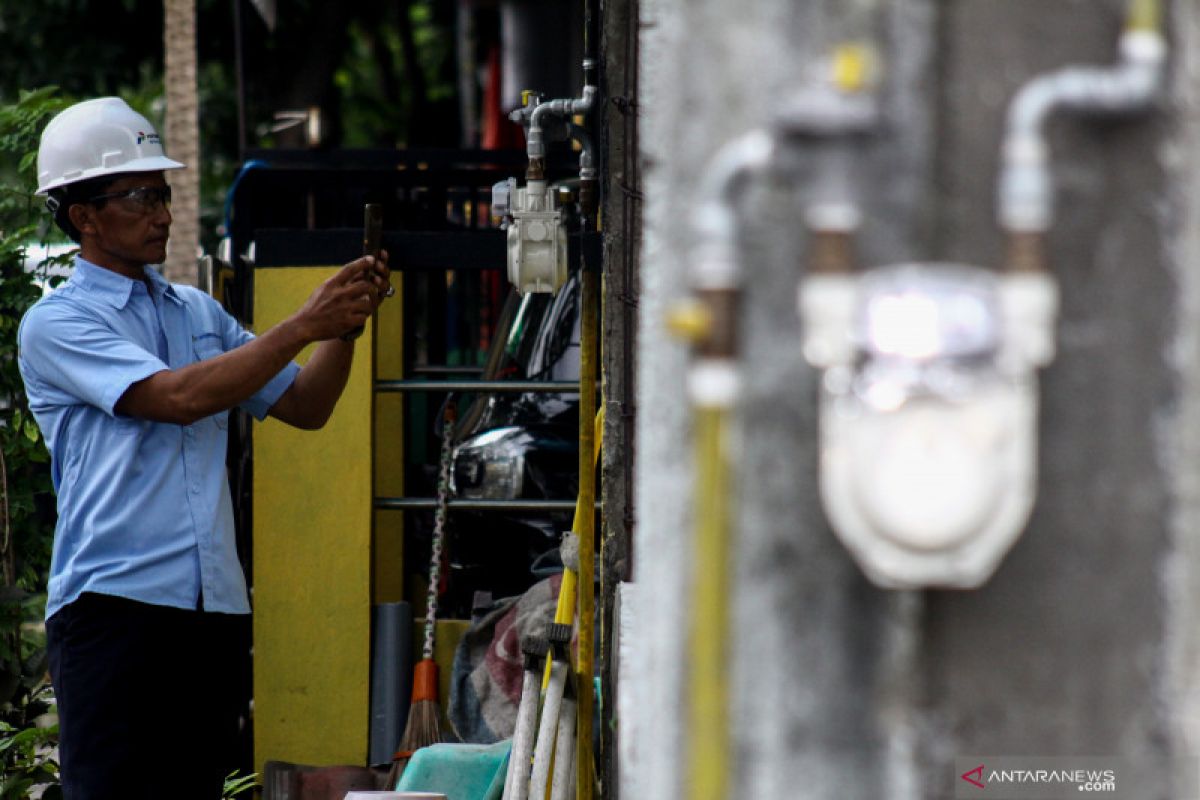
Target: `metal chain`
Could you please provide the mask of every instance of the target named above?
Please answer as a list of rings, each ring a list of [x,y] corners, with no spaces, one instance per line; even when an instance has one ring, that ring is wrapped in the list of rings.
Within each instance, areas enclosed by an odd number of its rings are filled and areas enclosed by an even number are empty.
[[[450,485],[450,478],[452,459],[453,432],[456,414],[454,404],[449,402],[444,413],[439,476],[437,488],[437,502],[429,568],[429,585],[428,589],[423,652],[423,659],[432,659],[434,654],[434,638],[436,622],[442,557],[445,534]]]

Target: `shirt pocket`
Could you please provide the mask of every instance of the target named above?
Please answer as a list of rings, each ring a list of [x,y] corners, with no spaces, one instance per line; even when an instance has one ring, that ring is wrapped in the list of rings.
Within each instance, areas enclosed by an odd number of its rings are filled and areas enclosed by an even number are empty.
[[[201,361],[216,357],[224,353],[222,341],[219,335],[215,333],[200,333],[192,336],[193,354],[196,361]]]
[[[140,435],[148,429],[151,423],[147,420],[120,415],[115,415],[108,427],[113,434],[119,436],[136,436]]]
[[[207,360],[221,355],[225,352],[220,336],[215,333],[200,333],[192,336],[193,350],[194,357],[196,362]],[[226,410],[199,421],[197,425],[207,422],[213,423],[221,430],[227,429],[229,412]]]

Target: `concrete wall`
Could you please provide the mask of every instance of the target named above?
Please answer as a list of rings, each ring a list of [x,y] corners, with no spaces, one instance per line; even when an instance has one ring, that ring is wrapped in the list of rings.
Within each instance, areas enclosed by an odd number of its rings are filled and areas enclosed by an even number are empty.
[[[1200,166],[1196,151],[1200,12],[1183,0],[1171,9],[1171,88],[1156,113],[1114,121],[1058,115],[1050,126],[1058,214],[1048,247],[1062,290],[1057,359],[1042,375],[1039,498],[1027,532],[986,587],[970,592],[887,592],[869,585],[829,530],[817,493],[816,375],[800,357],[795,295],[806,241],[800,221],[812,156],[801,147],[788,153],[788,169],[754,184],[741,200],[747,291],[741,331],[747,384],[737,415],[738,464],[734,613],[732,749],[737,796],[761,798],[944,798],[955,793],[954,758],[971,754],[1122,756],[1139,764],[1137,798],[1184,797],[1173,781],[1195,764],[1196,589],[1200,446],[1197,353]],[[1011,95],[1033,75],[1072,63],[1112,64],[1125,6],[1123,0],[867,0],[802,4],[778,0],[641,0],[640,133],[645,193],[638,356],[636,524],[633,547],[636,624],[621,678],[623,732],[639,755],[622,766],[622,798],[687,798],[682,771],[688,746],[683,699],[690,530],[689,414],[683,387],[688,351],[664,333],[665,309],[687,292],[688,214],[703,167],[721,144],[776,117],[830,36],[870,19],[885,43],[887,125],[866,159],[868,214],[861,255],[869,265],[921,258],[998,265],[1003,242],[994,222],[994,187],[1003,115]]]

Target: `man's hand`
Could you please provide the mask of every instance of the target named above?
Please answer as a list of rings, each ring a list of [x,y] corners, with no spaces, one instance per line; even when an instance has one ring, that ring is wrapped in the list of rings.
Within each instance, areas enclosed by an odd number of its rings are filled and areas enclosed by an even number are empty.
[[[391,293],[386,251],[382,251],[378,260],[365,256],[350,263],[315,290],[294,319],[302,321],[309,318],[318,322],[321,342],[289,388],[270,409],[270,415],[293,426],[305,429],[321,428],[330,416],[346,384],[353,356],[353,338],[343,335],[364,323],[367,319]]]
[[[312,293],[301,310],[254,340],[214,358],[173,370],[163,370],[130,386],[114,406],[117,413],[138,418],[187,425],[199,419],[236,406],[257,392],[309,343],[322,341],[314,355],[269,413],[289,423],[304,428],[320,427],[327,420],[347,380],[354,345],[337,337],[365,321],[378,307],[390,289],[386,253],[382,251],[379,259],[364,257],[349,263]]]
[[[347,264],[337,273],[317,287],[293,319],[300,324],[308,341],[320,341],[337,338],[363,324],[376,310],[388,293],[390,271],[387,266],[388,254],[382,250],[379,258],[364,256]]]

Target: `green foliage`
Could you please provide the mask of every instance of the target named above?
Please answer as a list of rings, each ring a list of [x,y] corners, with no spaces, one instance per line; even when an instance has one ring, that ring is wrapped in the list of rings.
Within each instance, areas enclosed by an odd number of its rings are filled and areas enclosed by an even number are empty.
[[[50,686],[38,679],[24,688],[24,698],[15,711],[0,717],[0,800],[17,800],[29,797],[33,788],[41,788],[43,800],[57,800],[63,796],[58,781],[58,764],[55,758],[54,746],[57,740],[57,725],[41,726],[38,721],[51,710]]]
[[[427,146],[456,146],[459,137],[452,127],[457,118],[454,35],[452,17],[447,21],[446,6],[433,0],[407,0],[377,7],[377,17],[364,12],[348,19],[348,41],[333,72],[341,146],[352,148]]]
[[[45,609],[43,595],[52,547],[54,514],[48,455],[41,434],[29,411],[17,365],[17,328],[22,315],[42,294],[41,282],[50,282],[43,268],[28,269],[27,248],[30,243],[44,240],[50,231],[32,191],[35,186],[35,152],[39,134],[48,118],[69,103],[52,87],[22,93],[15,104],[0,106],[0,162],[8,167],[0,176],[0,777],[0,799],[27,797],[31,786],[45,786],[43,798],[61,796],[57,787],[57,764],[51,756],[57,728],[37,726],[36,721],[50,710],[43,634],[39,622]]]
[[[245,793],[254,789],[258,786],[257,778],[257,774],[242,776],[235,770],[225,778],[222,795],[222,800],[231,800]],[[0,795],[0,800],[2,800],[3,795]]]
[[[80,0],[39,0],[35,2],[5,2],[0,20],[0,73],[5,76],[0,97],[6,104],[15,101],[15,87],[31,87],[54,83],[73,96],[125,95],[131,76],[139,76],[144,67],[161,64],[163,56],[163,3],[152,0],[129,0],[99,3]]]
[[[27,247],[31,242],[44,241],[51,231],[32,191],[36,184],[34,154],[40,131],[49,117],[69,103],[52,87],[22,93],[17,103],[0,107],[0,154],[15,156],[4,163],[17,163],[16,171],[0,175],[0,368],[0,448],[4,461],[0,514],[0,555],[4,555],[3,586],[31,593],[44,586],[52,531],[52,516],[45,511],[51,495],[47,451],[27,406],[17,364],[17,329],[22,314],[42,295],[41,281],[48,281],[44,268],[27,270]],[[0,644],[0,663],[14,655]]]

